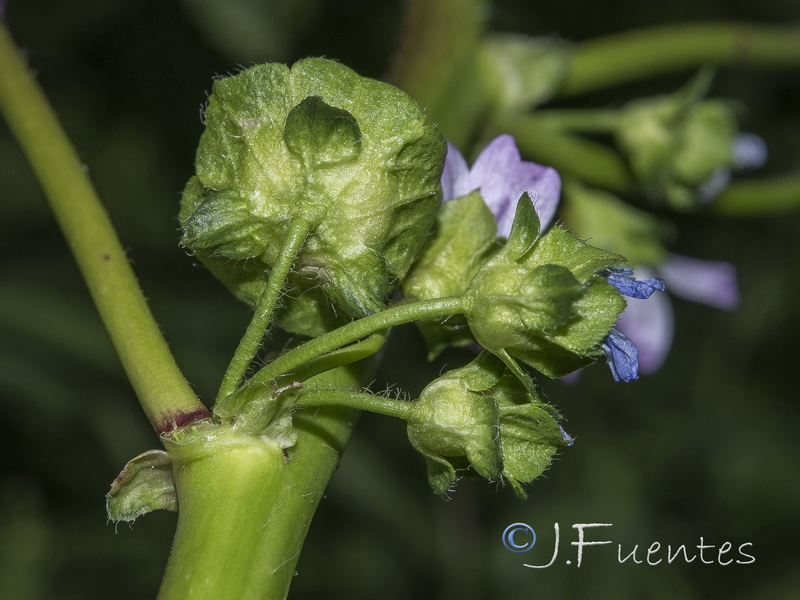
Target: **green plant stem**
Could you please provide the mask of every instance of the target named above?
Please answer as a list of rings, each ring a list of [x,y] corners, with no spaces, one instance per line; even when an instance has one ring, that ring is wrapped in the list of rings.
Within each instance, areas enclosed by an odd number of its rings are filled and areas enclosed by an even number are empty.
[[[254,311],[254,315],[245,332],[224,375],[217,397],[217,401],[234,392],[242,380],[250,364],[257,354],[270,323],[279,297],[295,259],[312,227],[311,221],[299,216],[292,221],[280,252],[269,274],[265,288]]]
[[[587,41],[576,46],[571,56],[569,73],[558,92],[560,96],[576,95],[633,81],[709,64],[714,65],[765,67],[800,67],[800,26],[776,27],[731,23],[692,24],[672,25],[640,29]]]
[[[148,419],[157,431],[166,431],[196,415],[207,414],[207,410],[192,391],[179,369],[152,315],[111,223],[75,152],[41,90],[21,59],[4,25],[0,21],[0,107],[39,179],[60,227],[74,255],[95,303]]]
[[[308,363],[338,349],[376,333],[404,323],[425,319],[439,319],[447,316],[466,313],[470,309],[467,296],[456,296],[417,302],[401,304],[350,323],[307,342],[291,350],[263,368],[251,378],[238,392],[220,400],[213,409],[217,414],[228,415],[240,413],[244,404],[252,391],[277,379],[294,373]]]
[[[413,406],[410,401],[370,394],[336,389],[332,390],[304,388],[298,391],[294,405],[298,409],[303,408],[325,406],[338,406],[368,411],[405,420],[410,418]]]
[[[351,364],[366,359],[379,351],[385,343],[388,337],[388,331],[382,331],[372,335],[361,341],[314,359],[304,364],[291,374],[291,381],[279,382],[279,385],[289,384],[293,381],[302,382],[314,376],[347,364]]]
[[[620,114],[618,110],[608,109],[552,109],[536,111],[535,118],[544,125],[559,129],[589,133],[609,133],[614,131],[619,124]]]
[[[167,447],[172,457],[179,502],[178,527],[158,600],[282,600],[287,594],[310,522],[332,474],[336,468],[357,416],[357,411],[335,407],[297,413],[293,419],[298,431],[297,443],[286,454],[275,445],[233,429],[209,436],[194,446]],[[311,382],[321,385],[356,388],[360,386],[358,366],[351,366],[326,373]]]
[[[717,215],[737,217],[769,216],[800,209],[800,173],[786,177],[767,180],[740,181],[732,184],[721,193],[708,208],[708,212]]]
[[[248,384],[258,385],[266,383],[281,375],[291,373],[312,360],[380,331],[409,322],[426,319],[438,319],[468,311],[468,300],[466,296],[451,297],[401,304],[355,321],[307,342],[279,357],[252,377]]]
[[[628,193],[636,191],[636,183],[624,159],[613,150],[605,146],[562,131],[537,119],[536,115],[505,114],[494,117],[493,128],[513,135],[523,155],[527,158],[555,168],[563,175],[576,177],[586,183],[620,193]]]

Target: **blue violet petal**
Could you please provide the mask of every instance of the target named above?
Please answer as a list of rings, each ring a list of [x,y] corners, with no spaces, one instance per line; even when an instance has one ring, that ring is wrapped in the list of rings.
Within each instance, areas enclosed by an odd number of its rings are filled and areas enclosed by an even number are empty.
[[[638,379],[638,350],[632,341],[623,334],[615,329],[611,329],[609,335],[601,342],[601,346],[608,358],[608,363],[615,381],[631,382]]]
[[[559,425],[560,432],[563,440],[568,448],[574,444],[575,438],[569,435],[563,427]]]
[[[638,280],[634,278],[632,267],[610,268],[606,276],[607,281],[617,289],[623,295],[639,299],[646,299],[650,297],[654,291],[664,291],[665,287],[664,280],[660,278],[653,278],[645,280]]]

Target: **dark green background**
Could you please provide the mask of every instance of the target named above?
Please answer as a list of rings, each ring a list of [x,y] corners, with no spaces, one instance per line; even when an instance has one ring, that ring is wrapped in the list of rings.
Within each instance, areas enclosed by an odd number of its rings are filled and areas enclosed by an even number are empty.
[[[605,366],[591,368],[576,386],[545,382],[548,397],[569,418],[567,429],[578,439],[530,489],[530,500],[520,504],[509,489],[464,479],[449,502],[433,496],[426,484],[424,461],[410,448],[401,423],[365,415],[312,527],[293,588],[294,598],[675,598],[795,598],[800,587],[798,441],[798,294],[800,218],[796,214],[767,219],[717,221],[701,216],[678,218],[670,249],[683,255],[733,261],[741,278],[742,306],[732,314],[675,299],[677,325],[673,350],[663,370],[634,384],[614,384]],[[228,3],[224,14],[202,14],[198,2],[171,3],[152,0],[8,0],[7,19],[77,147],[119,231],[155,313],[190,381],[206,400],[211,397],[249,316],[178,244],[177,204],[201,130],[200,111],[213,78],[260,60],[292,60],[313,54],[337,58],[367,76],[381,77],[396,39],[401,11],[399,2],[285,0]],[[3,124],[0,128],[0,591],[3,598],[153,598],[175,526],[175,514],[151,514],[131,526],[106,524],[103,498],[111,480],[129,458],[158,444],[136,402],[31,171]],[[706,0],[647,3],[632,0],[497,2],[488,18],[495,29],[579,40],[632,27],[690,20],[742,19],[781,24],[800,20],[796,1]],[[771,147],[767,174],[800,170],[800,73],[724,70],[715,83],[714,94],[743,102],[742,128],[760,133]],[[595,535],[631,547],[651,544],[752,543],[757,562],[749,566],[617,564],[615,547],[588,548],[580,571],[575,567],[572,523],[609,522],[615,526]],[[415,393],[443,367],[418,362],[424,351],[414,329],[398,331],[377,386],[393,381]],[[634,96],[671,91],[689,77],[686,73],[574,100],[573,105],[614,106]],[[541,540],[532,553],[514,556],[501,546],[502,529],[516,520],[532,524]],[[531,571],[521,563],[549,561],[554,521],[561,525],[562,554],[551,569]],[[445,358],[451,366],[464,358],[454,353]],[[233,4],[245,6],[238,18]]]

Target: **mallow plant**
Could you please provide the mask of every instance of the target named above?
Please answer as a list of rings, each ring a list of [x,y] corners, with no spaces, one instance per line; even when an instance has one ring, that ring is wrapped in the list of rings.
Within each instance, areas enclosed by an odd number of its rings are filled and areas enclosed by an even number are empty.
[[[132,458],[115,478],[107,495],[108,518],[126,523],[156,509],[178,511],[177,529],[159,594],[159,599],[285,598],[314,512],[343,451],[359,410],[405,421],[409,443],[422,457],[432,491],[446,497],[462,476],[479,476],[522,497],[558,452],[574,444],[558,409],[544,398],[536,380],[563,377],[595,363],[607,364],[614,380],[630,383],[638,378],[639,353],[620,319],[630,299],[649,304],[663,294],[674,260],[657,255],[664,277],[634,271],[645,259],[623,256],[612,243],[599,248],[556,218],[563,178],[568,198],[604,181],[603,176],[563,171],[522,158],[528,129],[540,125],[519,115],[566,83],[554,75],[537,80],[528,102],[488,92],[508,88],[496,78],[497,60],[507,60],[503,74],[520,68],[520,59],[558,66],[565,49],[475,41],[473,82],[487,100],[477,137],[487,140],[471,165],[462,154],[470,120],[454,140],[433,94],[416,94],[425,107],[398,86],[364,77],[336,61],[311,57],[291,64],[259,64],[213,82],[193,172],[178,206],[181,246],[254,312],[210,405],[201,402],[184,378],[148,308],[121,245],[80,163],[4,29],[0,34],[0,106],[39,177],[154,432],[154,449]],[[717,169],[731,164],[732,117],[721,104],[705,105],[695,83],[675,97],[644,102],[614,115],[577,115],[584,124],[596,119],[615,129],[619,145],[632,156],[625,186],[639,176],[645,198],[688,211],[700,199],[696,188]],[[470,348],[472,360],[442,372],[415,397],[377,392],[366,387],[395,326],[416,323],[432,359],[453,346]],[[678,147],[668,139],[646,140],[647,120],[683,119],[687,128],[709,125],[722,131],[710,149]],[[391,79],[413,93],[414,55]],[[275,327],[291,333],[293,343],[275,348],[264,342]],[[700,169],[680,157],[682,151],[713,157]],[[563,125],[544,125],[545,137],[561,136]],[[545,115],[544,120],[567,122],[576,115]],[[587,215],[600,206],[585,202]]]

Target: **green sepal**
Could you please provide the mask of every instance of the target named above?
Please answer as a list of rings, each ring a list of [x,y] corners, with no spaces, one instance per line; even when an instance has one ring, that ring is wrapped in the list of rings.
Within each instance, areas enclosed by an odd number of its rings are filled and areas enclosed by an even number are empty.
[[[180,216],[184,231],[183,243],[240,299],[254,306],[265,285],[266,276],[279,253],[286,230],[298,215],[315,223],[293,265],[297,278],[310,282],[300,288],[320,290],[312,306],[293,301],[294,295],[286,295],[276,322],[295,333],[314,335],[330,327],[330,313],[359,318],[382,308],[395,282],[405,275],[428,236],[441,203],[440,178],[447,146],[439,131],[425,123],[425,113],[402,91],[384,83],[364,78],[336,62],[323,59],[305,59],[289,68],[279,64],[262,64],[216,82],[206,111],[205,128],[197,154],[196,177],[191,179],[183,196]],[[321,301],[336,305],[329,308],[319,307]]]
[[[486,393],[481,381],[476,382],[469,369],[465,367],[447,373],[427,386],[413,405],[412,416],[408,423],[408,434],[411,445],[427,458],[429,469],[429,481],[436,494],[443,494],[451,488],[456,479],[455,463],[459,464],[461,458],[465,458],[478,474],[489,479],[499,478],[501,471],[501,452],[497,430],[499,419],[497,404]]]
[[[605,251],[581,241],[574,233],[558,225],[551,228],[539,241],[526,259],[526,264],[532,265],[541,264],[554,264],[559,265],[569,270],[580,283],[585,283],[596,274],[609,268],[620,266],[626,263],[625,257]]]
[[[473,288],[471,317],[470,322],[473,333],[481,344],[490,349],[506,347],[511,348],[525,347],[532,336],[546,336],[566,324],[572,315],[572,307],[582,292],[582,286],[569,270],[559,265],[547,264],[528,269],[515,264],[499,261],[490,268],[486,268],[476,277]]]
[[[467,291],[470,307],[467,317],[472,333],[481,345],[499,356],[517,359],[552,377],[562,376],[586,365],[602,353],[599,344],[609,332],[625,305],[619,292],[607,283],[602,274],[611,268],[624,264],[624,258],[588,245],[564,228],[557,225],[539,236],[538,223],[530,198],[523,196],[518,205],[508,242],[474,277]]]
[[[532,402],[516,403],[499,400],[499,404],[503,458],[503,477],[511,485],[518,497],[523,499],[527,496],[521,484],[528,484],[543,474],[550,464],[553,457],[559,449],[573,442],[567,438],[549,406]]]
[[[122,521],[131,522],[140,516],[156,510],[178,511],[177,493],[173,477],[171,457],[163,450],[150,450],[131,459],[114,481],[106,497],[106,507],[108,518],[116,522]]]
[[[206,202],[199,198],[202,193],[202,187],[197,178],[193,177],[189,182],[184,193],[191,203],[199,206],[190,216],[183,221],[184,235],[183,244],[197,252],[208,251],[210,256],[219,256],[227,260],[241,260],[262,254],[267,249],[268,241],[265,237],[265,225],[264,221],[250,214],[247,201],[234,193],[221,193]]]
[[[511,260],[520,261],[523,257],[533,246],[539,238],[540,222],[531,198],[526,192],[520,197],[515,210],[515,215],[506,245],[503,251]]]
[[[465,196],[443,203],[434,232],[402,284],[405,297],[417,301],[461,295],[465,291],[475,274],[499,248],[496,241],[497,225],[494,217],[479,193],[475,191]],[[473,343],[474,339],[463,316],[449,318],[446,322],[430,321],[420,321],[416,323],[426,342],[431,361],[448,347],[458,347]]]
[[[512,34],[493,34],[486,37],[480,52],[480,67],[489,88],[493,90],[500,110],[517,111],[526,111],[547,101],[556,93],[569,71],[571,45],[563,41],[551,38],[535,38]]]
[[[564,207],[564,220],[572,229],[591,241],[595,246],[624,255],[633,265],[658,265],[666,258],[666,251],[661,241],[669,231],[668,226],[651,214],[635,207],[606,191],[587,187],[573,181],[564,186],[565,195],[568,199]]]

